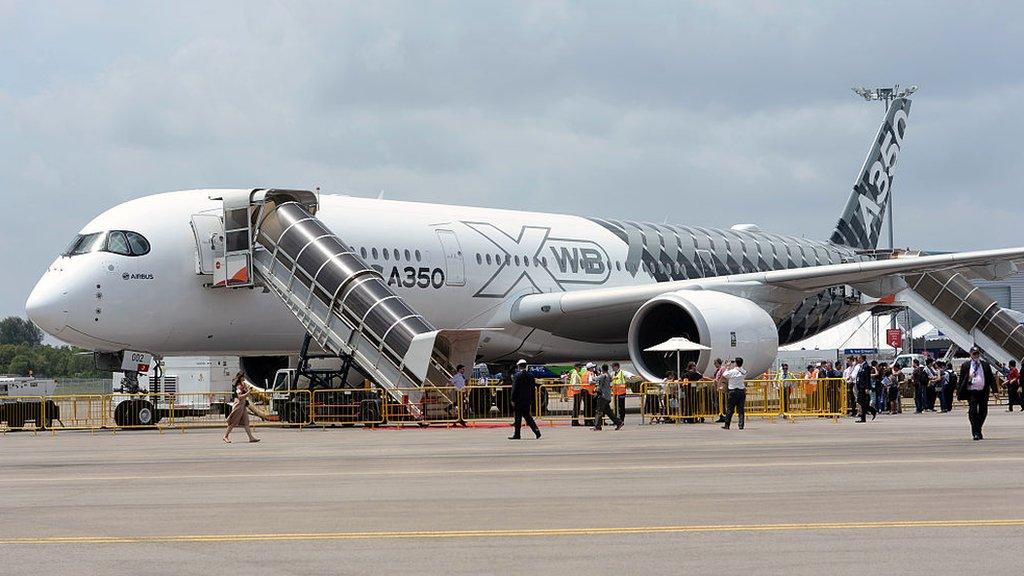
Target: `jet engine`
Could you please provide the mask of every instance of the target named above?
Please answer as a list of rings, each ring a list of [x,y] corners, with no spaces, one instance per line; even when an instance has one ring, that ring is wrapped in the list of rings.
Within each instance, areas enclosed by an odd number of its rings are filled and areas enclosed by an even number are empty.
[[[744,366],[751,376],[758,375],[770,368],[778,352],[778,334],[776,325],[768,313],[750,300],[721,292],[706,290],[681,290],[663,294],[648,301],[635,313],[628,331],[628,348],[631,359],[641,376],[652,381],[662,380],[669,370],[676,371],[677,361],[676,352],[650,352],[644,351],[671,338],[681,336],[710,348],[710,350],[680,352],[679,362],[684,371],[689,361],[697,362],[697,371],[709,376],[714,374],[713,359],[721,357],[725,362],[738,356],[744,358]]]

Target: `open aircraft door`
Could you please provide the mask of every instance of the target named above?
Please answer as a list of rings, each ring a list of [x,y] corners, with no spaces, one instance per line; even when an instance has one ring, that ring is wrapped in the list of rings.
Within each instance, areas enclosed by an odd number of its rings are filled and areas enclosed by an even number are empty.
[[[465,286],[465,269],[462,250],[456,234],[452,230],[438,229],[437,233],[445,259],[446,273],[445,271],[446,284],[450,286]]]
[[[224,254],[224,230],[221,216],[217,214],[194,214],[191,219],[191,224],[197,244],[195,267],[197,275],[214,275],[217,257]]]

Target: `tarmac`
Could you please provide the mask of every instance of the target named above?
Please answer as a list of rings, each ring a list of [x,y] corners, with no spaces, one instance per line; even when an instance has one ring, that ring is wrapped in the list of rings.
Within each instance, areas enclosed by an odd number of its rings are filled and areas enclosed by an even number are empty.
[[[749,419],[746,430],[723,430],[714,424],[643,425],[631,414],[623,431],[548,426],[541,440],[508,441],[509,428],[260,429],[261,443],[249,445],[239,431],[230,446],[220,441],[221,430],[103,432],[9,433],[0,438],[0,551],[3,574],[402,574],[676,574],[690,572],[836,575],[874,573],[925,574],[1020,574],[1024,517],[1024,415],[993,406],[982,442],[972,442],[965,412],[886,415],[866,424],[815,418],[794,422]]]

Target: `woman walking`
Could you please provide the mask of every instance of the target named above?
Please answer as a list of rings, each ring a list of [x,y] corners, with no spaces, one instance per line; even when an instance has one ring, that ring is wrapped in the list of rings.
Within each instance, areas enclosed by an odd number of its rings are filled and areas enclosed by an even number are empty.
[[[227,428],[223,440],[226,443],[231,443],[229,436],[234,428],[240,426],[244,429],[249,438],[249,442],[258,442],[261,440],[253,435],[249,422],[247,407],[247,398],[250,392],[248,387],[244,380],[243,374],[240,371],[236,376],[233,383],[233,388],[236,396],[230,413],[227,419]]]

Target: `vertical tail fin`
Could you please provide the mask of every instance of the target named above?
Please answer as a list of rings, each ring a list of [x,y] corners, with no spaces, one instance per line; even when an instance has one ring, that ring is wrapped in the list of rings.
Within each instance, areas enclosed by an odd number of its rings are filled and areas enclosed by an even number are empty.
[[[866,250],[875,250],[883,221],[897,161],[907,126],[911,100],[904,98],[896,98],[892,102],[854,185],[853,190],[843,213],[830,239],[834,243]]]

